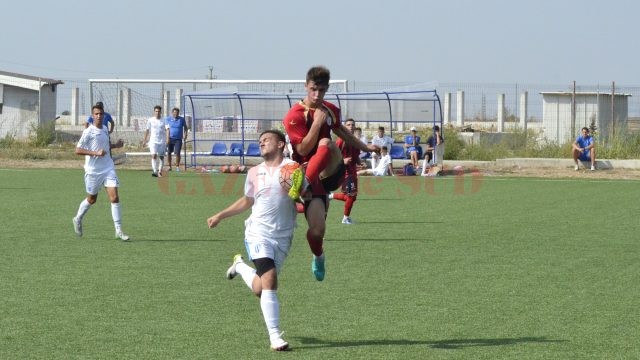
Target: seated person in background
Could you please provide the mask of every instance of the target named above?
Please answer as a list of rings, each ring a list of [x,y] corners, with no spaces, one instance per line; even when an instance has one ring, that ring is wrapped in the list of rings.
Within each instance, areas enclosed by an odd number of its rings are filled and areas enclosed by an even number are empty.
[[[390,137],[385,135],[385,129],[382,125],[378,129],[377,134],[373,136],[371,141],[372,145],[376,145],[381,148],[385,145],[389,150],[395,141]],[[380,155],[374,152],[371,153],[371,167],[372,169],[376,168],[377,164],[375,163],[380,159]]]
[[[431,134],[427,140],[427,148],[424,153],[424,160],[422,164],[422,174],[426,174],[428,168],[433,162],[433,153],[436,149],[436,147],[443,143],[445,139],[442,139],[442,135],[440,135],[440,128],[437,124],[433,128],[433,134]]]
[[[390,156],[388,152],[388,148],[386,146],[382,146],[381,149],[380,160],[375,168],[362,170],[358,171],[357,175],[361,176],[365,175],[382,176],[391,175],[389,176],[394,176],[393,172],[392,161]]]
[[[572,151],[573,157],[575,164],[575,171],[579,170],[579,164],[578,160],[583,161],[591,161],[591,171],[595,171],[595,164],[596,158],[595,149],[595,145],[593,137],[589,134],[589,128],[583,126],[582,133],[575,141],[572,146],[573,147]]]
[[[368,143],[367,138],[363,133],[362,135],[362,130],[360,127],[356,127],[354,130],[354,136],[356,136],[362,142],[365,144],[367,144]],[[360,152],[359,157],[361,160],[369,157],[370,156],[368,152]]]
[[[411,160],[411,163],[416,170],[419,165],[419,158],[421,154],[420,149],[418,149],[420,142],[420,136],[417,135],[416,127],[411,127],[411,135],[405,136],[405,141],[404,146],[407,157]]]

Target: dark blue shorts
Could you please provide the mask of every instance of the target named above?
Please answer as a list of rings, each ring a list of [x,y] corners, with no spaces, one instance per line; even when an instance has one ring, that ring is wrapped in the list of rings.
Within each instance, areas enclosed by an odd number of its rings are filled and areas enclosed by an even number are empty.
[[[168,154],[172,153],[178,155],[179,155],[181,150],[182,144],[182,139],[170,139],[169,144],[167,148]]]

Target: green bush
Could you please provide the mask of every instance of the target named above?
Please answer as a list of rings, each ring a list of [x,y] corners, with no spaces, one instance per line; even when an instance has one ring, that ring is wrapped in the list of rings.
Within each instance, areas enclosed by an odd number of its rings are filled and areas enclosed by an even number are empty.
[[[13,147],[16,143],[15,135],[7,133],[3,139],[0,139],[0,148],[9,148]]]
[[[35,147],[44,147],[54,142],[55,138],[55,121],[51,121],[43,124],[39,124],[31,123],[31,130],[29,140],[30,144]]]

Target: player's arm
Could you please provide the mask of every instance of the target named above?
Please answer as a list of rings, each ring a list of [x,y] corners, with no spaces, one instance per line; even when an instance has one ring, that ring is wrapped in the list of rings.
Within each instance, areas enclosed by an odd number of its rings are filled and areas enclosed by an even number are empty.
[[[183,127],[184,131],[183,140],[186,141],[188,137],[188,131],[189,129],[186,122],[186,118],[184,121],[184,125]]]
[[[98,156],[103,156],[107,153],[103,150],[105,149],[101,149],[97,151],[93,151],[80,147],[76,147],[75,152],[78,155]]]
[[[362,151],[367,152],[379,152],[380,148],[378,146],[371,144],[364,144],[349,131],[345,126],[341,124],[342,125],[332,130],[336,135],[344,140],[347,144],[352,146]]]
[[[114,130],[115,128],[115,121],[110,116],[110,121],[106,122],[108,123],[108,131],[110,135]]]
[[[318,139],[323,122],[319,121],[315,121],[316,117],[315,114],[319,112],[317,109],[314,114],[314,121],[311,126],[308,132],[304,137],[300,143],[294,145],[296,152],[302,156],[308,155],[316,146],[318,142]],[[297,118],[294,122],[303,122],[306,120],[302,117]]]
[[[146,146],[144,145],[147,143],[149,134],[149,129],[147,128],[144,133],[142,144],[142,146]]]
[[[245,211],[250,208],[254,204],[254,199],[246,196],[243,196],[237,200],[232,204],[225,209],[221,211],[207,219],[207,223],[209,228],[213,228],[217,226],[223,219],[237,215]]]

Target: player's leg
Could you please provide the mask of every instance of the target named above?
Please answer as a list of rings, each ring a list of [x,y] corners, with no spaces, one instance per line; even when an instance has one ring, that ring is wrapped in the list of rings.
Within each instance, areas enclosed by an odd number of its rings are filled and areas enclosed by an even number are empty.
[[[595,170],[596,156],[595,152],[595,148],[593,146],[589,151],[589,157],[591,161],[591,169],[592,171]]]
[[[121,216],[121,208],[119,200],[118,188],[119,184],[119,180],[114,169],[108,173],[104,182],[105,188],[110,200],[111,204],[111,212],[115,230],[115,237],[123,241],[127,241],[131,238],[122,231]]]
[[[170,139],[170,140],[167,146],[167,154],[168,166],[168,170],[171,171],[172,169],[172,153],[174,150],[174,145],[173,140]]]
[[[157,155],[154,143],[150,145],[152,156],[151,162],[152,170],[152,176],[156,177],[158,172],[157,165]]]
[[[83,235],[82,225],[82,221],[84,217],[91,207],[97,200],[99,186],[102,184],[98,184],[98,180],[94,175],[85,174],[84,178],[85,184],[85,189],[87,193],[87,197],[80,203],[76,216],[72,220],[74,228],[74,231],[79,238]]]
[[[316,152],[309,161],[305,171],[305,176],[311,187],[312,194],[325,194],[324,190],[320,182],[320,174],[326,169],[335,153],[335,149],[339,150],[335,144],[329,138],[323,138],[319,140]],[[338,156],[341,162],[341,155]]]
[[[181,157],[182,140],[180,139],[175,141],[174,150],[174,154],[176,158],[175,165],[176,163],[176,171],[180,171]]]
[[[580,151],[574,148],[572,152],[573,158],[575,165],[575,170],[577,170],[579,169],[579,165],[578,160],[581,154]]]
[[[308,229],[306,235],[309,246],[313,254],[312,265],[312,271],[317,281],[323,281],[325,274],[325,268],[324,264],[325,260],[325,256],[323,246],[323,242],[326,229],[326,217],[327,209],[326,196],[319,196],[311,199],[310,201],[306,202],[305,213],[308,225]]]

